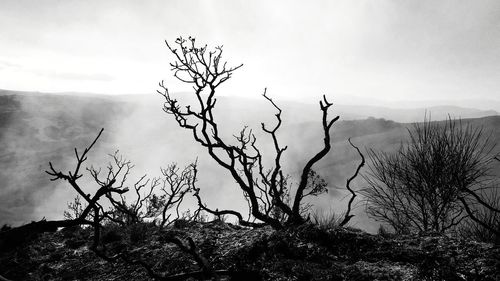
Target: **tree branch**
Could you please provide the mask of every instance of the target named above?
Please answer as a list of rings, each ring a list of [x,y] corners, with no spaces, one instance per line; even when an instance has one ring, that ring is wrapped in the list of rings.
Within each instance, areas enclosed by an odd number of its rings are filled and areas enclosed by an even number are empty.
[[[349,137],[348,141],[351,146],[356,149],[356,150],[361,158],[361,161],[356,170],[354,174],[347,180],[346,187],[349,191],[351,193],[351,197],[348,203],[348,207],[343,220],[339,225],[341,227],[345,226],[350,220],[354,215],[351,215],[350,213],[352,209],[352,203],[353,203],[356,196],[356,194],[352,188],[350,187],[350,183],[357,177],[362,167],[364,166],[365,162],[365,158],[363,154],[361,152],[359,148],[352,143],[350,138]]]

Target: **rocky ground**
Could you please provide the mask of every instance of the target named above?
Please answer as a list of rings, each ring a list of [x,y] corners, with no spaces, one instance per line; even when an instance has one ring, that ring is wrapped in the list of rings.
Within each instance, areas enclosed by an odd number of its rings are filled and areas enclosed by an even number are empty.
[[[368,234],[355,229],[330,229],[309,225],[277,232],[269,228],[249,229],[217,221],[204,223],[182,222],[161,231],[149,224],[140,224],[127,229],[113,228],[106,229],[103,234],[103,240],[109,253],[128,252],[131,258],[144,260],[157,272],[162,272],[169,275],[196,271],[200,269],[193,259],[173,244],[165,242],[166,238],[175,235],[182,238],[191,237],[197,245],[201,253],[211,264],[214,269],[229,271],[229,275],[220,274],[221,280],[500,280],[500,247],[493,245],[438,235],[392,237]],[[0,275],[12,280],[152,280],[141,266],[127,264],[122,261],[110,263],[96,256],[89,248],[92,232],[86,229],[75,228],[42,234],[17,248],[0,252]]]

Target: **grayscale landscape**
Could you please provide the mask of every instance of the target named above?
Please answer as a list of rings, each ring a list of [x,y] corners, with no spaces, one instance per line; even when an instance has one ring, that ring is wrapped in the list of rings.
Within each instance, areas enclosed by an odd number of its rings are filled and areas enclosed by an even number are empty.
[[[297,1],[122,1],[5,1],[0,1],[0,269],[0,281],[19,280],[498,280],[500,276],[500,4],[494,1],[469,2],[461,1],[320,1],[308,3]]]

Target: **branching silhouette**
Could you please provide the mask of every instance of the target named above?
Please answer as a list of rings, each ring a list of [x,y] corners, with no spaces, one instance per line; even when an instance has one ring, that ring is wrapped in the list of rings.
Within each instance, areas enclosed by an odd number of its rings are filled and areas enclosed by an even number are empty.
[[[475,216],[471,206],[478,204],[494,212],[499,212],[496,208],[489,204],[482,196],[482,191],[491,187],[491,164],[494,159],[492,155],[495,145],[491,143],[489,136],[484,134],[483,130],[450,118],[444,123],[434,123],[427,119],[421,124],[415,124],[414,129],[409,131],[410,141],[406,146],[402,146],[397,152],[391,154],[380,152],[370,151],[369,155],[371,162],[369,174],[364,176],[369,186],[362,192],[367,201],[367,211],[370,216],[390,224],[397,232],[426,231],[444,232],[457,226],[466,218],[472,219],[494,233],[498,231],[484,223]]]
[[[50,175],[52,181],[61,180],[67,181],[78,194],[74,202],[68,204],[71,212],[65,212],[65,220],[46,221],[45,219],[5,231],[0,232],[0,246],[5,241],[13,241],[19,237],[29,238],[43,232],[55,231],[62,227],[87,226],[93,229],[93,237],[90,249],[98,256],[110,262],[121,260],[128,264],[142,267],[150,277],[156,280],[184,280],[191,277],[204,278],[214,278],[220,273],[228,273],[224,270],[216,271],[212,269],[209,262],[203,257],[190,237],[182,239],[171,234],[163,239],[165,243],[172,243],[195,260],[200,267],[200,271],[171,275],[167,273],[156,272],[148,262],[135,256],[130,252],[125,250],[118,253],[109,253],[103,241],[101,231],[106,225],[115,223],[124,227],[135,224],[142,223],[144,218],[149,215],[157,215],[160,210],[162,214],[161,227],[168,221],[164,213],[171,208],[175,208],[177,216],[179,216],[178,206],[182,201],[187,192],[191,191],[191,173],[190,166],[183,171],[178,179],[178,168],[173,164],[162,170],[163,180],[159,178],[147,179],[145,175],[141,177],[132,185],[137,198],[129,204],[123,195],[131,189],[127,185],[127,179],[133,166],[131,162],[118,155],[118,151],[110,155],[112,159],[105,171],[91,167],[86,169],[99,187],[94,194],[86,193],[86,189],[77,181],[84,176],[81,171],[89,153],[103,132],[103,128],[81,155],[75,147],[76,162],[75,169],[66,173],[56,169],[50,161],[49,170],[45,172]],[[164,194],[160,197],[153,196],[155,189],[159,188],[161,183]],[[112,207],[105,211],[105,202]],[[141,190],[147,186],[147,191],[141,194]],[[170,187],[170,192],[165,188]],[[81,202],[82,197],[85,201]]]
[[[256,137],[252,130],[245,126],[235,138],[236,144],[232,144],[221,137],[220,131],[214,111],[217,100],[216,93],[217,88],[231,77],[234,72],[242,66],[229,67],[222,59],[223,50],[222,46],[217,47],[212,51],[207,50],[207,45],[200,47],[195,44],[195,39],[190,36],[187,40],[179,36],[173,46],[166,41],[167,47],[175,57],[175,62],[170,64],[175,77],[181,81],[192,85],[196,99],[196,104],[183,106],[170,94],[162,80],[159,93],[165,98],[164,111],[174,117],[180,127],[190,130],[195,140],[201,145],[206,148],[209,155],[222,167],[228,171],[237,183],[249,205],[252,219],[245,219],[241,213],[233,210],[225,210],[221,211],[210,209],[203,204],[198,196],[200,207],[206,211],[215,215],[236,215],[241,225],[254,226],[267,224],[279,229],[286,225],[296,225],[304,223],[307,219],[302,215],[304,197],[318,193],[305,191],[316,188],[310,184],[313,166],[328,154],[331,148],[330,139],[330,129],[340,116],[329,118],[327,113],[332,105],[325,97],[319,103],[322,115],[323,147],[307,161],[301,172],[300,179],[294,195],[290,198],[287,177],[282,168],[282,156],[288,147],[280,144],[277,133],[282,123],[282,110],[267,94],[266,88],[262,96],[272,105],[275,110],[276,123],[272,126],[261,123],[261,130],[270,137],[274,147],[273,167],[266,169],[263,164],[263,156],[256,144]],[[280,212],[279,216],[273,215]]]
[[[361,153],[360,149],[351,142],[351,139],[348,139],[349,144],[356,149],[356,150],[361,158],[361,161],[356,170],[354,174],[347,180],[346,185],[346,189],[351,193],[351,197],[349,200],[347,209],[345,213],[344,219],[340,222],[339,226],[341,227],[346,225],[350,220],[353,216],[352,214],[351,216],[352,205],[357,195],[355,191],[352,189],[350,185],[353,180],[357,177],[360,172],[361,168],[365,165],[365,158],[363,154]]]
[[[79,217],[83,213],[84,207],[83,202],[81,202],[81,198],[78,194],[74,199],[73,202],[68,202],[67,206],[69,210],[65,210],[63,214],[64,218],[70,220]]]
[[[500,213],[491,210],[479,204],[476,204],[469,207],[470,211],[473,215],[474,219],[464,221],[458,228],[459,234],[463,237],[468,238],[472,238],[478,241],[500,244],[500,235],[497,233],[500,232]],[[497,185],[494,190],[488,190],[484,196],[487,201],[488,205],[497,209],[500,208],[500,189]],[[490,228],[498,230],[497,232],[491,231]]]
[[[194,174],[193,167],[196,164],[191,164],[187,166],[181,171],[176,163],[172,163],[165,168],[161,170],[163,176],[160,180],[161,186],[160,184],[161,195],[151,197],[148,213],[150,216],[155,217],[159,215],[161,217],[160,224],[161,227],[167,226],[171,224],[181,217],[180,210],[179,208],[184,199],[186,194],[193,191],[194,182],[197,178]],[[168,213],[172,210],[175,210],[175,213]],[[175,214],[174,218],[171,217]],[[196,217],[196,213],[193,217]]]
[[[75,148],[75,168],[65,173],[50,162],[47,172],[51,181],[65,181],[78,193],[73,202],[68,203],[69,210],[64,213],[65,220],[43,220],[9,230],[0,232],[0,248],[4,241],[16,236],[31,235],[56,230],[62,227],[84,226],[93,232],[90,250],[103,259],[110,262],[122,261],[127,264],[142,267],[154,280],[182,280],[193,278],[218,280],[220,275],[231,276],[239,273],[226,270],[215,270],[202,254],[191,237],[178,237],[176,233],[169,233],[167,226],[181,217],[180,205],[189,192],[197,198],[198,208],[194,213],[193,218],[205,211],[220,219],[227,215],[236,216],[242,226],[255,227],[270,225],[276,229],[303,224],[308,220],[307,212],[310,205],[304,203],[304,198],[327,193],[327,183],[313,170],[313,166],[326,156],[331,149],[331,129],[334,123],[339,120],[339,116],[330,118],[328,114],[332,105],[324,95],[319,103],[323,140],[322,147],[306,163],[301,171],[296,188],[292,190],[290,176],[283,171],[282,157],[287,148],[279,142],[278,132],[282,124],[282,109],[267,94],[266,88],[262,96],[275,110],[276,123],[272,125],[261,123],[261,130],[271,139],[273,146],[273,160],[270,168],[264,167],[264,158],[256,143],[257,139],[252,130],[245,126],[234,138],[235,143],[223,140],[213,111],[217,100],[215,96],[216,89],[231,77],[234,71],[242,66],[228,67],[226,62],[222,62],[222,47],[216,47],[214,51],[207,51],[207,47],[196,48],[194,38],[184,39],[180,38],[176,40],[179,51],[167,43],[168,48],[177,58],[171,65],[175,76],[181,81],[192,85],[198,103],[194,106],[181,106],[169,93],[167,88],[161,82],[162,94],[165,98],[164,111],[172,115],[180,126],[191,131],[195,140],[203,146],[217,163],[228,171],[237,183],[249,205],[249,217],[245,218],[238,211],[211,209],[203,203],[197,183],[197,161],[181,170],[175,163],[162,170],[162,177],[149,178],[145,174],[130,184],[131,171],[134,165],[117,152],[110,154],[110,162],[104,169],[85,166],[89,153],[103,133],[102,128],[95,139],[81,153]],[[152,219],[155,230],[162,242],[174,244],[182,252],[189,255],[201,270],[174,275],[156,271],[154,265],[130,249],[107,247],[106,234],[110,233],[111,225],[126,231],[145,223],[146,219]],[[346,187],[351,195],[342,225],[346,225],[353,216],[350,212],[356,195],[350,184],[357,176],[365,161],[359,149],[349,140],[350,144],[357,150],[362,160],[352,177],[347,180]],[[93,192],[80,181],[85,170],[98,188]],[[132,189],[132,200],[125,195]]]
[[[479,190],[477,196],[480,200],[475,201],[473,200],[466,201],[466,200],[461,201],[470,217],[470,220],[466,220],[460,225],[458,230],[462,237],[472,238],[479,241],[488,242],[492,242],[498,244],[500,243],[500,187],[498,182],[493,182],[487,186],[487,188]],[[500,157],[495,155],[494,160],[500,163]]]

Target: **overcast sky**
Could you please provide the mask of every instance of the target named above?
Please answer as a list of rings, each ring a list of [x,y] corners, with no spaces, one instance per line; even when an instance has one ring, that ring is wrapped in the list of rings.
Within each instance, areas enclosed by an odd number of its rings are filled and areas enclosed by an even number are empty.
[[[500,1],[448,1],[396,0],[364,1],[260,1],[214,0],[144,1],[0,0],[0,88],[15,90],[46,91],[71,91],[116,94],[153,93],[159,80],[164,79],[175,91],[183,88],[173,80],[168,64],[173,59],[168,53],[163,40],[174,41],[178,35],[195,36],[198,42],[205,42],[211,45],[223,44],[229,63],[244,65],[224,87],[223,94],[257,97],[267,86],[271,95],[294,99],[317,99],[322,93],[343,102],[362,103],[372,100],[398,101],[405,100],[500,99]]]

